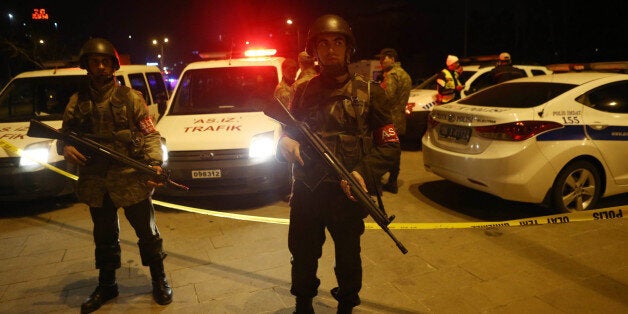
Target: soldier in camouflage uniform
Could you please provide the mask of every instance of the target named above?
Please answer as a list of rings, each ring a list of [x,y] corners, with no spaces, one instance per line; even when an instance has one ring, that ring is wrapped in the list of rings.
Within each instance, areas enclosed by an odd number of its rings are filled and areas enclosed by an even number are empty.
[[[281,66],[282,74],[282,80],[279,82],[274,91],[274,97],[280,101],[284,106],[288,106],[293,94],[293,90],[292,85],[295,81],[298,68],[297,62],[293,59],[288,58],[283,61]]]
[[[402,139],[405,134],[406,126],[406,116],[405,112],[412,86],[412,81],[408,73],[401,67],[401,63],[397,61],[398,55],[395,49],[389,48],[385,48],[376,56],[379,58],[383,73],[383,80],[381,84],[390,100],[391,111],[395,128],[398,134]],[[383,189],[392,193],[398,193],[398,186],[397,181],[400,170],[400,159],[396,159],[389,172],[388,182],[383,187]]]
[[[384,89],[360,76],[351,76],[348,70],[349,57],[355,50],[355,40],[350,27],[346,21],[337,15],[323,15],[315,21],[309,31],[306,49],[308,53],[318,59],[322,72],[297,88],[289,109],[296,119],[307,123],[314,133],[322,139],[365,190],[391,166],[391,162],[400,154],[399,141],[393,124]],[[338,313],[350,313],[354,307],[360,304],[359,292],[362,285],[362,275],[360,238],[364,231],[364,219],[369,213],[356,202],[346,181],[340,181],[317,160],[307,157],[316,155],[307,144],[301,145],[302,141],[297,131],[288,127],[278,145],[279,157],[293,163],[293,181],[288,241],[292,259],[292,279],[291,292],[296,298],[296,313],[313,313],[312,298],[316,296],[320,281],[317,277],[317,267],[325,239],[325,227],[331,233],[335,247],[335,270],[338,286],[330,291],[338,303]]]
[[[119,225],[117,211],[121,207],[139,239],[138,243],[142,264],[150,267],[154,298],[157,303],[164,305],[172,302],[172,291],[166,279],[163,262],[166,255],[162,246],[162,240],[155,222],[154,210],[151,198],[154,188],[164,184],[150,181],[148,176],[120,163],[95,156],[90,159],[88,151],[81,151],[81,148],[59,143],[59,150],[69,162],[79,165],[79,177],[76,189],[79,200],[88,205],[94,226],[93,233],[94,238],[96,267],[99,271],[99,284],[94,292],[86,299],[81,308],[81,313],[89,313],[98,309],[107,301],[119,295],[115,275],[116,269],[121,267],[121,251],[119,243]],[[96,141],[110,149],[150,165],[161,171],[162,157],[160,134],[155,128],[151,119],[144,99],[139,92],[117,84],[113,74],[120,67],[117,53],[113,45],[105,39],[95,38],[87,41],[80,51],[80,67],[88,71],[87,80],[70,99],[64,114],[62,130],[75,132]]]

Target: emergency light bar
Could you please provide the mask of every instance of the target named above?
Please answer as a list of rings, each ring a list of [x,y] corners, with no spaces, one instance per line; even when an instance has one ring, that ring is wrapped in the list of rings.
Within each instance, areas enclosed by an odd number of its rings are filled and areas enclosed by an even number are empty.
[[[257,57],[272,56],[276,54],[278,50],[274,49],[252,49],[250,50],[246,50],[244,54],[247,57]]]

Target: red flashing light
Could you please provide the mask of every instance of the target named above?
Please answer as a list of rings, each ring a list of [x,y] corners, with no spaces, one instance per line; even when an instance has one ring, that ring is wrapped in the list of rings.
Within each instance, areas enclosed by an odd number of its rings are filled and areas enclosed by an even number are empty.
[[[261,57],[272,56],[276,54],[278,50],[274,49],[249,49],[251,50],[246,50],[244,54],[245,54],[246,57]]]

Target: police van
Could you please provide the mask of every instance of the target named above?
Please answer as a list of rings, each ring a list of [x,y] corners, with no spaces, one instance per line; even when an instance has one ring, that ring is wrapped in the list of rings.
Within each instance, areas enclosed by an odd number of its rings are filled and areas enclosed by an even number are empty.
[[[275,56],[273,50],[249,50],[247,55],[236,58],[224,58],[190,63],[182,71],[172,96],[169,100],[166,113],[157,125],[167,148],[167,159],[164,164],[172,179],[189,187],[190,191],[179,191],[172,189],[157,189],[156,195],[175,197],[188,197],[214,195],[259,195],[263,193],[287,193],[291,182],[290,164],[278,162],[275,157],[275,150],[282,128],[279,123],[265,115],[263,111],[266,106],[280,105],[274,101],[273,92],[282,77],[281,66],[284,58]]]
[[[37,119],[55,128],[61,128],[63,113],[71,95],[75,93],[82,81],[86,79],[86,71],[77,67],[73,68],[49,69],[24,72],[11,79],[0,92],[0,200],[9,201],[27,200],[64,195],[73,192],[71,178],[47,169],[33,159],[46,163],[63,171],[68,170],[63,157],[57,154],[55,141],[50,139],[34,138],[26,136],[30,119]],[[160,118],[160,112],[165,111],[168,96],[168,92],[160,70],[156,66],[136,65],[121,65],[120,69],[114,73],[119,84],[131,87],[141,92],[145,98],[152,118],[156,121]]]

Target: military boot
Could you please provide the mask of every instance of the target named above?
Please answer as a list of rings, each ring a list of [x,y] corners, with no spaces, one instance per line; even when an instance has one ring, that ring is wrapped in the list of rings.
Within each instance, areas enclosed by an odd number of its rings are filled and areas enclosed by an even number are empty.
[[[158,304],[162,305],[166,305],[171,303],[173,294],[172,290],[167,281],[162,260],[157,261],[149,265],[152,279],[152,288],[153,286],[152,294],[154,299]]]
[[[81,308],[81,313],[90,313],[95,311],[100,308],[103,304],[119,295],[118,288],[115,277],[115,269],[100,269],[99,276],[99,284],[96,288],[94,292],[82,303]]]
[[[355,307],[355,304],[349,303],[345,301],[340,300],[338,296],[338,292],[339,288],[335,286],[330,292],[333,297],[338,301],[337,314],[351,314],[352,312],[353,307]]]
[[[312,303],[312,298],[298,297],[296,299],[296,306],[294,312],[293,310],[293,314],[315,314]]]

